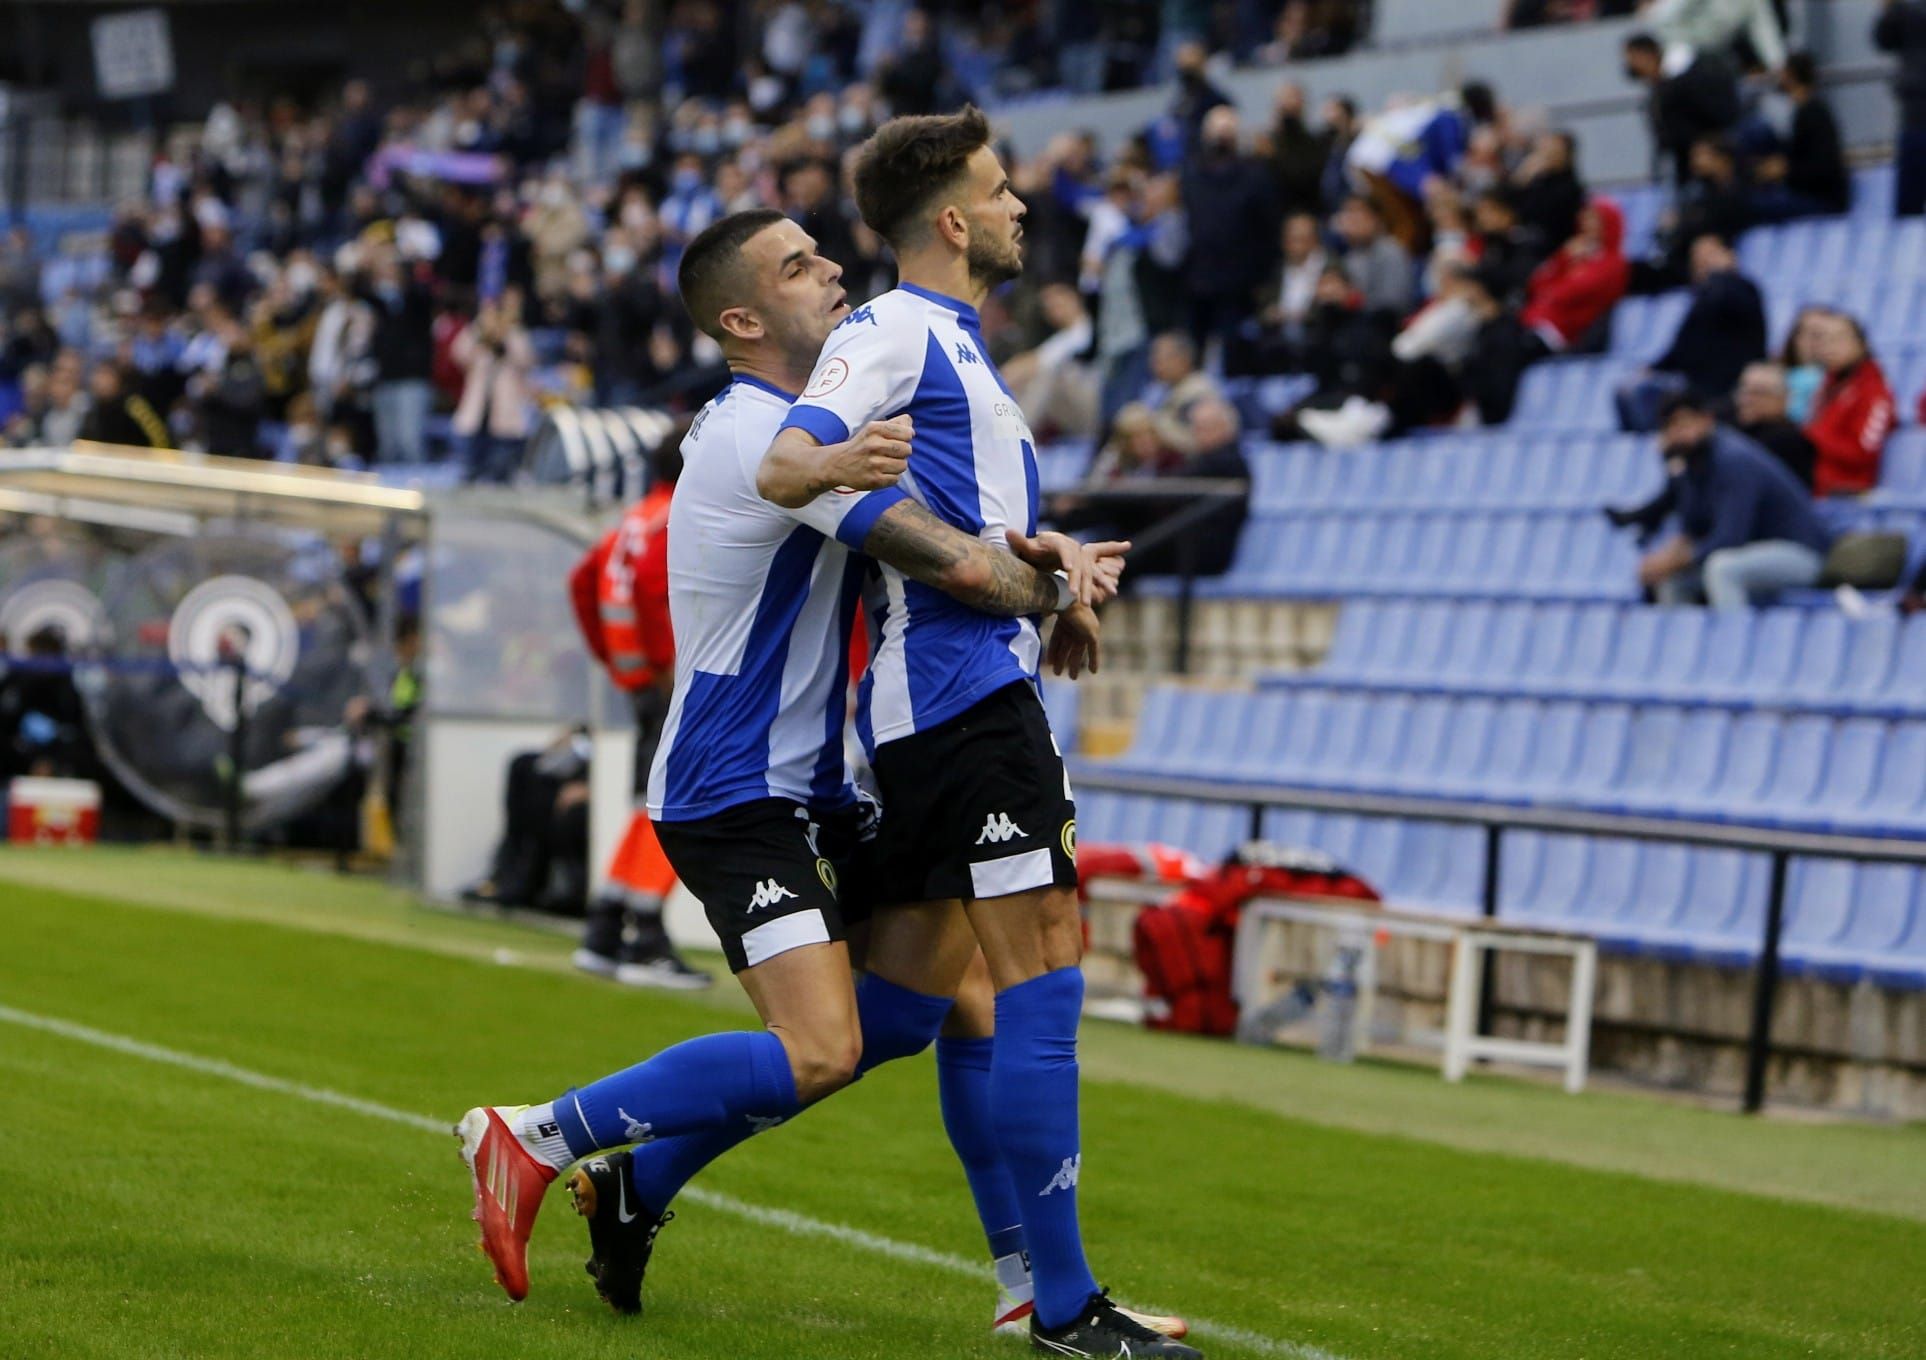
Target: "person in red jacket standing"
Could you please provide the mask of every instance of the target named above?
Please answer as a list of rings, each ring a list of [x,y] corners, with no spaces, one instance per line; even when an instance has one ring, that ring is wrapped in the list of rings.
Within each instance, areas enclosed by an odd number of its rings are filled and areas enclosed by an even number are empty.
[[[642,500],[628,508],[610,540],[596,583],[596,610],[608,675],[634,702],[637,740],[633,784],[638,803],[608,868],[604,888],[589,909],[582,943],[572,958],[578,968],[634,985],[696,990],[712,984],[709,975],[688,965],[674,949],[663,922],[663,905],[677,881],[640,801],[667,713],[673,677],[674,647],[668,604],[667,521],[681,456],[671,445],[656,455],[654,484]]]
[[[1881,368],[1869,352],[1863,329],[1854,318],[1828,310],[1809,319],[1808,342],[1825,375],[1804,432],[1816,450],[1812,488],[1817,496],[1857,494],[1872,490],[1879,483],[1884,446],[1896,423],[1895,397]]]
[[[1587,339],[1606,318],[1627,289],[1631,271],[1623,253],[1624,223],[1621,209],[1610,199],[1593,197],[1579,216],[1577,233],[1532,273],[1527,285],[1527,299],[1519,318],[1525,327],[1538,335],[1553,354],[1566,352]]]

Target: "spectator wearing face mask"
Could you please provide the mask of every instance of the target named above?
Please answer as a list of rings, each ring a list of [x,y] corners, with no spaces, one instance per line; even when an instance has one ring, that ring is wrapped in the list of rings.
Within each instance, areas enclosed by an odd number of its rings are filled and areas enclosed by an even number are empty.
[[[1190,333],[1199,346],[1229,336],[1255,310],[1258,288],[1268,272],[1276,244],[1278,219],[1270,170],[1263,162],[1239,149],[1240,125],[1235,109],[1216,106],[1204,118],[1201,146],[1183,174],[1182,191],[1191,239],[1185,274],[1190,301]]]
[[[469,477],[478,481],[508,482],[516,471],[529,430],[530,391],[528,379],[535,362],[531,342],[521,322],[521,295],[512,289],[499,301],[483,302],[474,322],[460,333],[453,345],[453,357],[466,376],[452,424],[454,433],[467,442]]]
[[[1647,115],[1652,129],[1654,159],[1670,158],[1676,182],[1682,185],[1688,177],[1690,148],[1704,137],[1722,137],[1738,125],[1742,112],[1736,69],[1728,58],[1716,51],[1696,51],[1680,43],[1667,47],[1649,33],[1637,33],[1626,39],[1623,52],[1626,79],[1649,88]]]
[[[1810,587],[1817,583],[1831,539],[1803,486],[1779,462],[1742,435],[1719,427],[1707,402],[1686,394],[1670,399],[1660,426],[1661,443],[1681,532],[1642,558],[1638,580],[1664,604],[1689,604],[1701,599],[1716,609],[1742,609],[1770,602],[1787,589]]]

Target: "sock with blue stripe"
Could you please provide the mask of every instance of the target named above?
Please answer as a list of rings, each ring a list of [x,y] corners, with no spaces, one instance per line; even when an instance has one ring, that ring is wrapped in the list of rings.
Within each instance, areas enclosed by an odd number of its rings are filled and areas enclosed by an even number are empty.
[[[871,975],[865,975],[857,985],[858,1010],[863,1039],[863,1055],[856,1070],[858,1076],[883,1062],[920,1053],[936,1037],[952,1003],[950,999],[915,992]],[[691,1178],[716,1159],[758,1130],[745,1120],[658,1141],[636,1148],[631,1162],[638,1195],[657,1214],[663,1211]]]
[[[725,1129],[754,1131],[791,1117],[799,1108],[793,1074],[782,1041],[768,1031],[716,1033],[676,1044],[644,1062],[558,1097],[552,1103],[553,1114],[570,1153],[577,1158],[629,1143]]]
[[[996,1028],[990,1081],[993,1119],[999,1148],[1015,1187],[1034,1279],[1036,1316],[1044,1326],[1059,1327],[1074,1317],[1097,1288],[1084,1255],[1077,1215],[1077,1183],[1080,1172],[1077,1039],[1085,981],[1075,966],[1052,971],[997,993]]]
[[[964,1170],[993,1261],[1019,1255],[1024,1249],[1022,1222],[1013,1184],[998,1147],[990,1100],[995,1040],[988,1038],[940,1037],[935,1045],[941,1111],[947,1134]]]

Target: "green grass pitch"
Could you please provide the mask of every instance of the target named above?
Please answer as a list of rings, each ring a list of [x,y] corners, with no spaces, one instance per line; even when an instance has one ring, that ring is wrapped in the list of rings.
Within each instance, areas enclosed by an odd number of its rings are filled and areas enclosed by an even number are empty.
[[[534,1234],[531,1299],[508,1306],[474,1248],[467,1182],[444,1125],[471,1104],[539,1099],[690,1035],[750,1021],[733,983],[696,998],[630,992],[569,973],[563,938],[425,911],[394,890],[274,864],[225,862],[160,851],[33,852],[0,850],[0,1357],[543,1357],[829,1358],[1023,1355],[986,1332],[993,1294],[963,1182],[942,1135],[928,1058],[893,1065],[712,1167],[661,1239],[643,1318],[618,1318],[599,1305],[581,1268],[586,1234],[557,1194]],[[1658,1099],[1489,1078],[1450,1088],[1434,1072],[1366,1062],[1352,1067],[1091,1023],[1084,1028],[1084,1212],[1092,1264],[1122,1298],[1192,1315],[1207,1354],[1322,1360],[1606,1360],[1617,1357],[1918,1357],[1926,1354],[1926,1130],[1742,1117]]]

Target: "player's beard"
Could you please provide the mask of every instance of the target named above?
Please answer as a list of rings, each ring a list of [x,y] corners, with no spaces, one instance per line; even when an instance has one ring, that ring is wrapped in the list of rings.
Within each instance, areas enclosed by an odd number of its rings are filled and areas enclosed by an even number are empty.
[[[966,263],[971,279],[987,291],[1020,276],[1023,268],[1021,249],[1015,241],[996,243],[987,239],[981,240],[973,239],[966,250]]]

